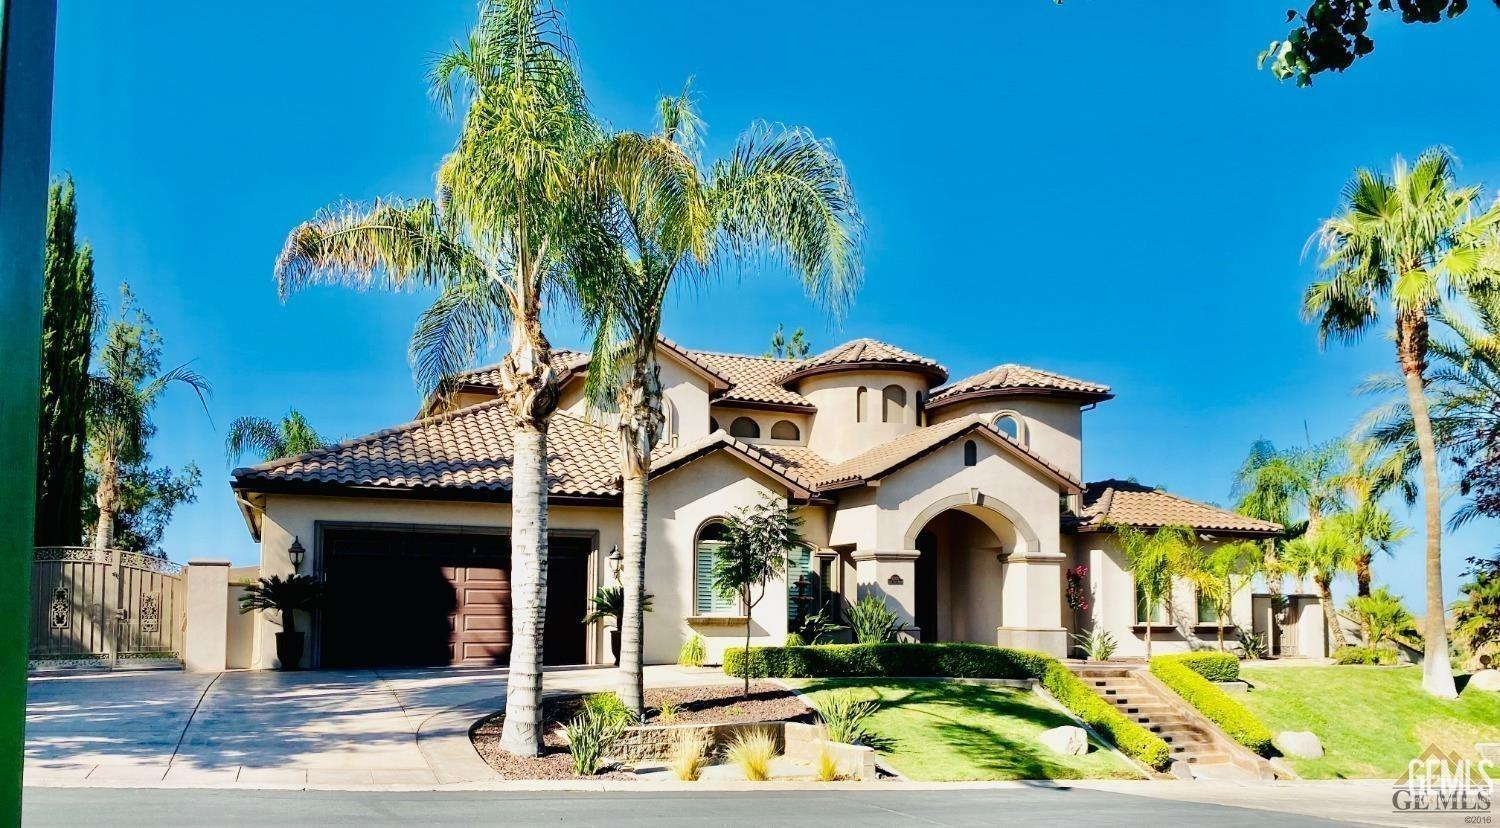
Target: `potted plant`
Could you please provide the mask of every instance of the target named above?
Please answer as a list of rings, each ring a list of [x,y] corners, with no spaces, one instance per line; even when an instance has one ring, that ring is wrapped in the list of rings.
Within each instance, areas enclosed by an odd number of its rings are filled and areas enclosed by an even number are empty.
[[[615,666],[618,667],[620,662],[620,621],[624,612],[624,592],[620,585],[599,588],[591,599],[593,610],[583,619],[583,623],[588,624],[607,619],[613,619],[614,625],[609,631],[611,647]],[[652,611],[652,594],[645,594],[642,603],[642,612]]]
[[[323,596],[323,584],[320,578],[310,575],[293,575],[283,579],[279,574],[258,579],[257,583],[247,587],[240,599],[240,613],[246,613],[255,610],[277,610],[281,615],[282,631],[275,634],[277,656],[282,670],[298,670],[304,650],[304,633],[295,630],[295,611],[311,611],[320,604]]]

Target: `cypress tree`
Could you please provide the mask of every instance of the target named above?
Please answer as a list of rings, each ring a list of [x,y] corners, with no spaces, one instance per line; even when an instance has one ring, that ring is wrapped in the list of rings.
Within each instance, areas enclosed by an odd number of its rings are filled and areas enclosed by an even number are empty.
[[[88,244],[79,244],[76,237],[77,215],[73,180],[69,176],[50,185],[44,268],[42,358],[35,536],[36,545],[74,545],[82,543],[85,476],[86,405],[93,332],[97,316],[92,251]]]

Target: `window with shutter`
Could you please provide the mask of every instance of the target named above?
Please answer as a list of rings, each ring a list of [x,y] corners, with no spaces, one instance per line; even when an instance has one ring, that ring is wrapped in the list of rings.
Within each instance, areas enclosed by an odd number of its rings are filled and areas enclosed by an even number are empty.
[[[732,598],[724,597],[713,588],[713,563],[718,550],[724,546],[722,535],[722,524],[711,524],[704,529],[700,535],[696,548],[695,559],[695,613],[699,615],[729,615],[737,613],[737,602]]]
[[[788,560],[787,571],[788,605],[788,621],[796,622],[805,615],[814,612],[818,597],[811,567],[811,550],[804,548],[793,553]]]

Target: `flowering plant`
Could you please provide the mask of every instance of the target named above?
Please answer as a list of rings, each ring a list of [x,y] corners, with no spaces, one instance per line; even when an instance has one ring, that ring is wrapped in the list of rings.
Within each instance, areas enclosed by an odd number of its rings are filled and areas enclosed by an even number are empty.
[[[1085,580],[1089,570],[1087,566],[1080,565],[1067,570],[1065,595],[1068,606],[1073,609],[1085,611],[1089,609],[1089,592],[1086,585]]]

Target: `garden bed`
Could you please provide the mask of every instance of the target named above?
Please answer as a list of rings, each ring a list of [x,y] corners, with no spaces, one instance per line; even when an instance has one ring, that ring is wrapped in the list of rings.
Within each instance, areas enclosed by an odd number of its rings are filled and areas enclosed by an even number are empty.
[[[815,721],[815,715],[797,695],[779,684],[768,681],[752,681],[750,697],[744,697],[741,684],[649,689],[646,693],[648,725],[689,724],[728,724],[789,721],[808,723]],[[516,757],[500,747],[504,713],[498,712],[479,722],[470,732],[477,753],[504,779],[570,780],[575,779],[635,779],[634,773],[613,766],[592,777],[582,777],[574,773],[571,758],[560,728],[578,713],[583,701],[580,695],[546,700],[543,705],[544,733],[543,755],[535,758]],[[661,715],[664,703],[671,709],[671,716]]]

